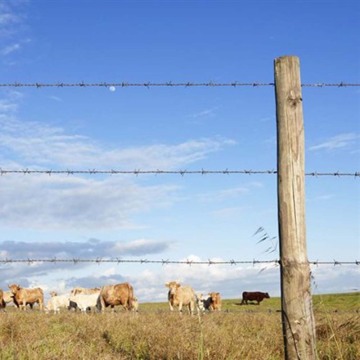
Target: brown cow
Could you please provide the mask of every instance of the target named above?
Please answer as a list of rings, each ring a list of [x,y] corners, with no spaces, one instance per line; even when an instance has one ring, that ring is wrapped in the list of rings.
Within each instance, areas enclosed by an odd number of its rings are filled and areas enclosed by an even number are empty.
[[[256,301],[258,306],[264,298],[270,298],[269,294],[267,293],[257,291],[255,292],[243,292],[242,294],[242,298],[241,305],[246,304],[247,306],[248,302],[249,301]]]
[[[196,295],[194,291],[190,286],[182,285],[175,281],[171,281],[173,282],[168,282],[164,285],[169,288],[168,295],[168,299],[170,310],[173,311],[175,306],[179,306],[179,312],[182,313],[182,309],[183,305],[188,306],[189,311],[192,316],[194,312],[196,301]]]
[[[209,298],[211,299],[210,310],[219,311],[221,311],[221,297],[219,292],[212,292],[210,293],[209,294]]]
[[[20,310],[26,310],[26,305],[29,304],[32,309],[33,304],[38,303],[40,307],[40,310],[43,310],[43,306],[44,300],[43,290],[40,288],[32,288],[34,289],[27,288],[23,288],[16,284],[11,284],[13,285],[9,285],[10,290],[13,295],[14,303],[18,305]]]
[[[99,288],[90,288],[76,287],[71,290],[71,295],[75,296],[76,295],[80,294],[89,295],[97,293],[99,293],[101,289]]]
[[[111,306],[112,309],[114,306],[121,305],[126,310],[134,310],[137,305],[137,299],[135,302],[135,299],[132,285],[128,283],[120,283],[122,284],[111,285],[107,285],[102,287],[97,301],[97,310],[104,312],[106,307]]]

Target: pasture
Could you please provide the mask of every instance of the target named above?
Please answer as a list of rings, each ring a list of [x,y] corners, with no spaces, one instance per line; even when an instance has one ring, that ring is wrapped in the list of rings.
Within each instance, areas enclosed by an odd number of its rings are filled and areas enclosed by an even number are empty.
[[[20,312],[9,306],[6,312],[0,313],[0,359],[116,359],[227,359],[267,359],[272,360],[283,359],[284,354],[283,347],[280,306],[280,298],[265,299],[260,305],[240,305],[240,299],[232,300],[223,300],[223,311],[219,313],[206,313],[201,316],[190,316],[186,312],[181,316],[176,312],[170,314],[167,303],[140,303],[139,314],[118,310],[115,314],[108,311],[104,314],[93,313],[85,314],[64,311],[58,315],[41,313],[38,309],[32,311]],[[314,309],[316,321],[317,345],[318,359],[325,360],[336,359],[355,360],[360,358],[360,293],[321,295],[314,296]]]

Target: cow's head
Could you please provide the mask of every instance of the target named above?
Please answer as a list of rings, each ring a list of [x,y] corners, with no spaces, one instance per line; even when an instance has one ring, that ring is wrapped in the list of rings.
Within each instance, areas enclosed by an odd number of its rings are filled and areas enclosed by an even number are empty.
[[[265,293],[265,298],[270,298],[269,294],[267,293]]]
[[[220,298],[220,293],[218,292],[212,292],[208,294],[211,298],[211,301],[214,303],[218,302]]]
[[[172,282],[168,282],[164,285],[169,288],[169,293],[171,294],[175,294],[177,290],[181,285],[178,282],[174,281],[170,281]]]
[[[51,297],[57,296],[58,295],[56,291],[51,291],[50,294]]]
[[[135,312],[138,312],[139,305],[138,300],[136,297],[134,297],[130,299],[130,309],[128,310],[131,310]]]
[[[20,289],[21,288],[20,285],[16,284],[11,284],[13,285],[8,285],[9,289],[10,289],[11,293],[15,295]]]

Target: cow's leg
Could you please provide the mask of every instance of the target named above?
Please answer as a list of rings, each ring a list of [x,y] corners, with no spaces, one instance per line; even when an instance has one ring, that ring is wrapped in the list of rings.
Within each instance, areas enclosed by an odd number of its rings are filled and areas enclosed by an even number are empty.
[[[105,313],[105,307],[106,307],[104,298],[101,296],[100,300],[101,308],[101,312],[104,313]]]
[[[179,302],[179,312],[182,316],[182,311],[183,303],[181,302]]]
[[[170,311],[173,311],[174,309],[171,302],[169,300],[169,305]]]
[[[194,302],[191,301],[189,304],[189,311],[191,315],[194,315]]]

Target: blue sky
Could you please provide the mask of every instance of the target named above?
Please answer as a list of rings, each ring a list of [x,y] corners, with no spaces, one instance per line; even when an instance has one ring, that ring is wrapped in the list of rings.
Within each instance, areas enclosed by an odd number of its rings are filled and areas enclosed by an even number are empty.
[[[359,3],[354,1],[63,1],[0,0],[0,83],[99,83],[234,82],[273,83],[273,60],[282,55],[295,55],[300,58],[302,83],[360,83]],[[278,258],[277,250],[269,254],[266,249],[275,247],[278,240],[276,180],[275,175],[31,175],[6,174],[0,177],[0,258],[112,258],[162,260],[269,260]],[[276,170],[276,131],[274,87],[130,87],[110,89],[105,87],[42,87],[1,87],[0,92],[0,165],[1,169],[78,170],[88,169],[147,170]],[[2,264],[1,289],[13,282],[64,292],[75,286],[97,286],[130,280],[140,301],[166,301],[165,282],[177,279],[192,286],[199,292],[220,291],[225,298],[238,298],[243,290],[264,290],[275,296],[280,295],[279,268],[267,265],[210,265],[103,264],[94,265],[51,264]],[[359,87],[304,87],[303,94],[306,172],[355,172],[360,170],[360,126]],[[360,180],[353,177],[306,177],[306,209],[308,258],[313,261],[360,261]],[[359,267],[354,265],[328,266],[313,267],[314,293],[345,292],[359,289]],[[264,233],[270,240],[258,243]],[[265,230],[261,234],[254,234],[260,226]]]

